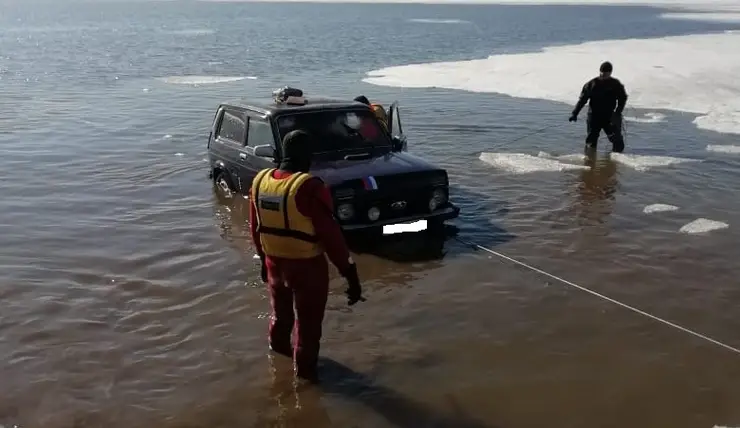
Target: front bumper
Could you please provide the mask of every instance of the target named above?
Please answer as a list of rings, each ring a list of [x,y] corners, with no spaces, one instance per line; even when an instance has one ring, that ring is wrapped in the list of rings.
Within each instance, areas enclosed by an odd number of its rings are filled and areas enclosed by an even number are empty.
[[[342,224],[341,227],[343,231],[354,231],[372,229],[388,225],[390,225],[414,222],[420,220],[426,220],[430,221],[441,222],[459,217],[460,208],[454,205],[450,204],[447,207],[439,209],[431,213],[400,217],[372,223],[351,224]]]

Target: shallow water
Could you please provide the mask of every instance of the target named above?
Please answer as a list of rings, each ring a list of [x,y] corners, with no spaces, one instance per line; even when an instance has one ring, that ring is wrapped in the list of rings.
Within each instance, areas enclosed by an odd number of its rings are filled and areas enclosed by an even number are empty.
[[[268,304],[253,261],[243,198],[217,199],[206,176],[205,144],[215,105],[224,98],[268,92],[287,83],[330,95],[363,93],[380,101],[400,100],[411,151],[448,168],[462,216],[456,222],[460,236],[737,347],[738,247],[740,158],[731,149],[707,150],[707,145],[738,145],[738,137],[696,130],[692,115],[628,110],[629,117],[654,119],[628,122],[626,156],[609,156],[605,137],[589,170],[548,171],[503,170],[479,160],[481,153],[522,153],[547,162],[579,163],[585,124],[566,122],[571,106],[495,95],[371,86],[360,81],[368,70],[390,65],[465,58],[595,38],[626,38],[700,32],[728,27],[711,23],[657,20],[658,11],[636,8],[431,6],[154,3],[134,6],[114,4],[11,6],[0,17],[0,141],[3,151],[0,172],[0,379],[0,425],[28,427],[109,426],[218,427],[222,426],[445,427],[701,427],[740,425],[740,361],[738,355],[455,241],[393,240],[381,254],[356,254],[368,301],[348,310],[341,293],[345,284],[334,275],[323,344],[325,385],[293,394],[284,360],[269,361],[264,337]],[[703,234],[680,233],[681,227],[699,218],[725,222],[728,228]],[[625,25],[595,32],[617,12]],[[644,213],[653,204],[674,205],[677,210]],[[655,156],[699,160],[668,164]],[[219,83],[215,76],[257,78]],[[519,138],[549,125],[544,133]]]

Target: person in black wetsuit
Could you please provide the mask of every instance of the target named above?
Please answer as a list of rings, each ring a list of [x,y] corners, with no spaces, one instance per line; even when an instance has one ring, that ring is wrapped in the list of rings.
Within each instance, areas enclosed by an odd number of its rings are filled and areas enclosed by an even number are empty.
[[[622,113],[626,105],[627,95],[624,86],[618,79],[611,77],[613,68],[611,62],[603,62],[600,67],[600,75],[590,80],[584,84],[578,101],[568,121],[575,122],[579,113],[588,101],[589,107],[587,119],[587,128],[586,147],[592,149],[596,147],[601,130],[603,129],[612,145],[612,151],[621,153],[624,149],[624,139],[621,131],[622,123]]]

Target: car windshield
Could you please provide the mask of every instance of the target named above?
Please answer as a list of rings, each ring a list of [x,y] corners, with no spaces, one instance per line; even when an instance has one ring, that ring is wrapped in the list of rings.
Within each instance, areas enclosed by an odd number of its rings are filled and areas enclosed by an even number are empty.
[[[281,139],[290,132],[297,129],[302,129],[308,131],[316,137],[316,146],[313,154],[332,153],[368,149],[391,145],[390,139],[372,112],[367,110],[328,110],[322,111],[281,115],[277,120]]]

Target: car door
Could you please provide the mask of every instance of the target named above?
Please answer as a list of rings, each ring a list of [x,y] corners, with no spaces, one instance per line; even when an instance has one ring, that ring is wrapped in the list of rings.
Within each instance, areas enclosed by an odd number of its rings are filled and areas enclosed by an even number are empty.
[[[397,139],[401,144],[401,151],[407,151],[407,144],[406,137],[403,132],[398,105],[398,101],[394,101],[391,105],[388,110],[388,118],[389,132],[392,138]]]
[[[267,168],[271,168],[276,166],[274,157],[266,157],[258,156],[255,152],[255,147],[269,145],[275,154],[276,146],[272,125],[266,116],[259,113],[251,111],[247,113],[248,119],[248,123],[246,145],[243,152],[247,155],[243,167],[245,169],[243,177],[243,185],[251,185],[252,180],[260,170]]]
[[[214,162],[221,162],[228,173],[232,183],[237,189],[241,189],[241,177],[242,177],[240,153],[244,150],[246,136],[247,118],[244,111],[230,107],[224,107],[213,141],[210,146],[211,153],[215,155]]]

